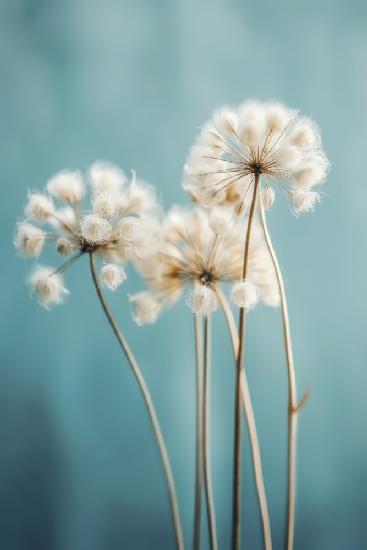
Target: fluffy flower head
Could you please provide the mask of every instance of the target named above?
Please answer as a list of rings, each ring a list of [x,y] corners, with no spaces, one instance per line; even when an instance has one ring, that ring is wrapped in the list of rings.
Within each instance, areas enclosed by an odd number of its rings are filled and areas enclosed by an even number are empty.
[[[185,179],[184,186],[195,202],[208,207],[215,205],[232,205],[239,214],[247,208],[256,177],[262,176],[266,181],[282,186],[292,201],[294,191],[310,191],[313,187],[322,183],[327,173],[328,161],[322,150],[319,131],[315,124],[308,118],[300,117],[297,112],[277,103],[264,103],[248,101],[236,109],[223,108],[215,112],[212,119],[204,125],[189,155],[185,168]],[[273,198],[270,191],[264,197],[268,207],[272,204]]]
[[[148,295],[155,302],[155,313],[165,305],[176,301],[187,288],[186,304],[195,312],[207,315],[217,308],[216,288],[223,283],[233,283],[241,281],[243,260],[243,244],[244,222],[238,218],[232,216],[230,224],[221,223],[226,219],[227,212],[213,220],[213,214],[201,209],[185,210],[175,207],[168,214],[162,224],[162,234],[159,249],[155,254],[143,262],[135,263],[150,289],[143,295],[146,300]],[[248,281],[255,285],[259,299],[270,305],[277,305],[279,297],[273,269],[270,258],[264,245],[258,238],[254,238],[251,244],[248,265]]]

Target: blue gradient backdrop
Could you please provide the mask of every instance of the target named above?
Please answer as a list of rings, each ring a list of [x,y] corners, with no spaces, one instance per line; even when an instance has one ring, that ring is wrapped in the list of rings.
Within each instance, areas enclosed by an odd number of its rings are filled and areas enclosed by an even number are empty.
[[[1,219],[0,550],[127,550],[170,549],[174,548],[168,504],[159,459],[138,389],[106,324],[93,291],[86,261],[80,261],[66,276],[71,293],[65,305],[50,312],[40,309],[23,284],[31,263],[16,257],[12,245],[14,223],[21,214],[27,189],[41,187],[49,176],[63,167],[86,168],[95,158],[106,158],[154,183],[165,206],[186,199],[180,187],[183,162],[198,128],[216,106],[252,97],[279,99],[315,118],[322,128],[325,147],[333,165],[322,203],[315,213],[298,219],[292,217],[285,199],[279,196],[268,218],[286,278],[300,391],[312,385],[312,399],[301,414],[299,430],[299,484],[296,531],[296,550],[361,550],[367,547],[366,402],[366,201],[365,163],[367,142],[367,6],[360,0],[263,1],[227,1],[0,0],[0,150]],[[151,327],[139,329],[131,322],[127,295],[142,286],[132,272],[128,284],[110,301],[141,363],[158,407],[176,477],[186,538],[189,542],[193,510],[194,426],[194,384],[192,318],[182,302]],[[279,312],[260,307],[250,315],[248,334],[248,368],[261,438],[275,549],[282,548],[285,497],[286,381]],[[222,316],[215,317],[213,401],[213,469],[221,548],[229,548],[233,369]],[[249,453],[245,450],[244,547],[254,550],[262,547]]]

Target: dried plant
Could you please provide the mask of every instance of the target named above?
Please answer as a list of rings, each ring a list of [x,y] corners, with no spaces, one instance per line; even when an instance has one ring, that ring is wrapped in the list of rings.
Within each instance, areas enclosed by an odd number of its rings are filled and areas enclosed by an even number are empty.
[[[136,379],[146,406],[161,456],[169,494],[177,549],[185,550],[175,485],[167,451],[151,395],[136,360],[105,299],[103,287],[115,292],[126,280],[124,265],[131,261],[147,287],[130,297],[134,321],[139,325],[155,323],[162,311],[176,303],[183,294],[194,319],[196,382],[196,436],[195,497],[192,548],[200,550],[202,526],[201,510],[204,494],[211,550],[218,550],[218,541],[211,469],[210,419],[211,415],[211,334],[212,314],[220,307],[223,311],[233,351],[235,371],[232,506],[232,550],[240,550],[241,538],[242,408],[247,422],[265,550],[272,550],[272,540],[259,441],[244,360],[246,314],[260,302],[270,306],[281,306],[288,381],[288,429],[286,550],[293,550],[296,488],[296,445],[297,415],[308,394],[298,401],[287,302],[282,275],[267,226],[265,211],[272,206],[277,189],[287,194],[295,214],[312,211],[321,198],[319,187],[327,176],[328,162],[322,148],[319,130],[311,120],[280,104],[249,101],[234,109],[225,107],[216,111],[210,121],[205,124],[189,154],[184,170],[184,188],[195,204],[190,210],[174,206],[164,215],[158,206],[154,190],[151,186],[137,179],[134,172],[130,181],[120,169],[110,163],[95,162],[86,176],[90,185],[89,203],[84,210],[83,201],[87,193],[86,178],[78,171],[63,171],[47,181],[46,192],[29,192],[24,219],[17,224],[15,246],[22,255],[38,258],[47,242],[65,259],[58,268],[37,264],[27,280],[41,305],[48,309],[62,302],[68,293],[64,283],[64,272],[79,258],[88,255],[92,281],[103,310]],[[233,307],[238,308],[238,325],[234,318]],[[101,263],[97,270],[95,258]]]

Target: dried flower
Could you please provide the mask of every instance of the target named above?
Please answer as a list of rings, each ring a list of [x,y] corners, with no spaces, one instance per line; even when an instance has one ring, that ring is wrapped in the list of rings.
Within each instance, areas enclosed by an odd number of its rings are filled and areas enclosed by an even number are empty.
[[[161,304],[154,296],[151,292],[141,292],[130,297],[130,301],[133,306],[133,317],[135,322],[140,326],[146,324],[151,324],[155,322],[159,314],[161,308]]]
[[[153,205],[153,196],[150,186],[136,181],[136,177],[127,185],[125,177],[120,169],[108,163],[100,162],[94,164],[90,170],[92,188],[91,207],[89,211],[84,212],[81,201],[85,194],[85,185],[80,172],[63,171],[48,181],[46,190],[57,199],[69,205],[55,209],[51,198],[45,194],[31,193],[26,210],[27,215],[42,223],[47,221],[53,231],[47,231],[23,221],[18,226],[15,242],[16,247],[25,255],[38,256],[41,252],[46,239],[54,244],[57,251],[62,255],[69,257],[63,265],[52,273],[43,268],[36,271],[30,279],[30,284],[38,294],[43,304],[59,303],[65,292],[61,275],[65,269],[85,253],[97,254],[104,260],[120,263],[135,258],[139,259],[152,253],[158,241],[153,230],[147,231],[144,219],[145,211],[141,201],[134,208],[131,198],[137,186],[142,197],[145,191],[150,200],[145,202],[150,211]],[[104,285],[113,291],[126,279],[125,273],[119,265],[108,264],[102,267],[101,276]]]
[[[243,104],[237,109],[222,108],[214,113],[212,120],[205,124],[189,156],[185,169],[185,179],[184,186],[195,202],[208,207],[215,205],[230,205],[235,207],[237,213],[242,213],[247,206],[256,175],[261,175],[267,180],[282,186],[292,201],[297,190],[310,191],[313,187],[322,183],[327,173],[328,161],[321,147],[319,131],[315,124],[309,119],[300,117],[297,112],[277,103],[263,103],[251,101]],[[273,201],[272,191],[264,192],[263,198],[268,208]]]
[[[26,211],[26,215],[37,221],[42,222],[46,221],[53,215],[54,211],[53,203],[51,198],[46,196],[42,194],[34,193],[30,193],[28,196],[28,202],[25,211]]]
[[[240,281],[233,285],[231,293],[231,297],[234,303],[239,307],[247,309],[252,309],[256,304],[258,300],[258,296],[256,288],[254,284],[248,281]]]
[[[47,191],[54,197],[62,201],[72,205],[80,202],[84,196],[85,192],[85,188],[82,176],[79,171],[64,171],[57,174],[47,182]]]
[[[214,224],[216,231],[212,228],[213,220],[212,213],[199,209],[189,211],[173,207],[161,224],[162,233],[159,250],[153,255],[142,262],[135,262],[138,269],[149,286],[149,290],[143,294],[144,302],[151,299],[154,306],[153,322],[164,305],[177,301],[184,289],[188,287],[186,302],[193,311],[206,315],[217,308],[216,288],[223,283],[236,283],[242,279],[244,221],[232,216],[230,225],[222,224]],[[259,299],[270,305],[277,305],[279,300],[278,290],[270,257],[263,243],[255,235],[250,248],[247,280],[255,285]],[[143,316],[136,312],[137,303],[140,308],[140,298],[137,302],[133,296],[134,315],[141,325]]]
[[[53,268],[44,266],[37,266],[29,278],[29,283],[34,291],[37,293],[41,305],[47,309],[52,305],[61,303],[64,295],[65,295],[69,292],[64,287],[62,275]]]
[[[26,222],[18,223],[17,231],[15,239],[15,246],[23,255],[27,256],[31,256],[38,257],[42,251],[46,238],[46,233],[41,229],[33,225]]]

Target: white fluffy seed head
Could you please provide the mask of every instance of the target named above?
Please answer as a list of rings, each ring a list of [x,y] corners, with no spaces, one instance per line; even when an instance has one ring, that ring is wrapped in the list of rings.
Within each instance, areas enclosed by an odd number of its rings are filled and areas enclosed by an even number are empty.
[[[136,323],[140,326],[146,324],[153,324],[157,319],[161,308],[161,304],[159,302],[149,291],[144,291],[130,297],[130,302],[132,303],[133,311],[133,318]]]
[[[265,209],[269,209],[273,205],[275,198],[275,192],[273,188],[269,186],[266,186],[261,192],[261,200],[263,205]]]
[[[113,193],[119,191],[126,181],[126,177],[121,169],[111,163],[104,161],[96,161],[90,168],[89,174],[92,187],[95,193],[104,192]]]
[[[209,286],[198,284],[196,284],[188,293],[186,297],[186,304],[194,313],[203,315],[208,316],[217,309],[217,301],[215,293]]]
[[[72,204],[80,203],[85,193],[85,188],[82,176],[79,171],[64,171],[57,174],[47,182],[47,189],[51,195],[60,200]]]
[[[54,211],[54,206],[51,198],[45,195],[37,193],[30,193],[28,196],[28,202],[26,208],[26,215],[40,222],[45,222],[53,215]]]
[[[118,202],[117,197],[115,193],[107,192],[106,191],[98,193],[93,197],[92,202],[93,212],[97,215],[106,218],[112,217],[116,213],[118,206]]]
[[[102,282],[109,290],[114,291],[125,281],[127,277],[125,272],[119,265],[113,264],[105,264],[101,269],[101,278]]]
[[[56,244],[56,249],[58,253],[64,256],[68,256],[72,253],[73,249],[73,245],[71,241],[67,238],[65,237],[61,237],[57,239]]]
[[[82,219],[81,224],[81,234],[84,239],[88,242],[94,244],[102,244],[108,242],[111,235],[112,230],[112,226],[108,221],[101,217],[94,214],[88,214]]]
[[[313,191],[295,191],[291,193],[292,204],[295,214],[300,214],[308,212],[312,212],[317,204],[319,203],[321,198],[320,193]]]
[[[255,285],[250,282],[246,281],[242,281],[234,284],[231,291],[231,297],[233,302],[239,307],[244,308],[248,310],[253,308],[256,304],[258,300],[258,294]]]
[[[40,228],[26,222],[23,222],[18,225],[14,244],[16,247],[23,255],[37,257],[39,256],[43,248],[46,238],[46,233]]]
[[[209,216],[209,223],[211,228],[214,233],[218,235],[229,232],[233,226],[235,214],[233,208],[221,207],[215,207],[210,211]]]
[[[295,167],[300,162],[301,158],[301,153],[298,147],[290,145],[286,145],[278,149],[276,156],[276,161],[279,166],[284,169],[291,169]]]
[[[61,303],[65,294],[69,294],[63,283],[63,276],[59,273],[55,273],[55,269],[44,266],[38,266],[31,275],[28,281],[32,288],[38,296],[41,305],[42,305],[47,309],[52,305]]]

